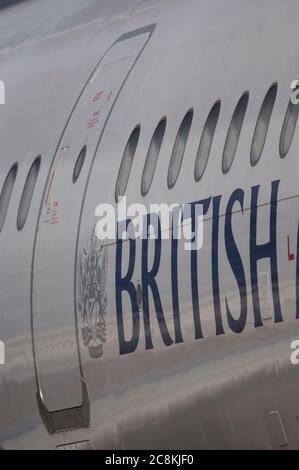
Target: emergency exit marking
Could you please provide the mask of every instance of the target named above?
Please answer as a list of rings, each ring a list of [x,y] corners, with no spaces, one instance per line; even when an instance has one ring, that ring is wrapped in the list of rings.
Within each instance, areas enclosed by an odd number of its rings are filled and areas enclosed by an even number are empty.
[[[290,236],[287,237],[288,243],[288,260],[289,262],[294,261],[295,257],[294,253],[290,251],[292,250],[291,249]]]

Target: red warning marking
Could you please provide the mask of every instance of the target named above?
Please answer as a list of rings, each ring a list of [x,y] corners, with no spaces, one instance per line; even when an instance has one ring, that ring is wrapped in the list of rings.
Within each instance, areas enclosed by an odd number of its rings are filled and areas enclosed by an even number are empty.
[[[93,102],[95,102],[99,101],[103,93],[103,91],[100,91],[96,93],[93,99]]]
[[[94,128],[99,122],[99,117],[101,112],[100,108],[99,110],[95,111],[92,115],[89,121],[86,125],[88,129]]]
[[[96,127],[96,126],[99,122],[99,119],[96,117],[92,117],[88,123],[87,124],[87,128],[90,129]]]
[[[59,201],[55,200],[51,203],[48,203],[44,221],[43,222],[43,223],[54,224],[59,223],[59,217],[58,213],[59,207]]]
[[[110,101],[111,98],[113,94],[113,91],[111,91],[108,96],[107,98],[107,102]]]
[[[291,252],[290,236],[287,237],[288,245],[288,261],[290,261],[290,262],[295,260],[295,256],[293,252]]]

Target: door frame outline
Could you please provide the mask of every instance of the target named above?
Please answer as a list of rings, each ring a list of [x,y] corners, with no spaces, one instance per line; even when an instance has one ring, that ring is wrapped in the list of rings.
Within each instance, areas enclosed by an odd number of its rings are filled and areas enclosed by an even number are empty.
[[[77,288],[77,279],[76,279],[78,259],[78,249],[83,209],[85,202],[87,190],[97,153],[109,120],[120,95],[131,73],[156,29],[157,23],[152,24],[126,32],[117,38],[105,52],[101,57],[90,74],[82,90],[77,99],[67,120],[60,137],[51,163],[49,169],[41,199],[35,230],[31,265],[30,294],[30,312],[31,336],[35,378],[37,390],[36,396],[39,409],[42,420],[46,428],[50,434],[63,431],[55,426],[55,419],[60,414],[66,414],[67,411],[81,413],[83,409],[88,415],[82,417],[81,427],[90,427],[90,405],[87,385],[84,380],[83,370],[80,349],[77,308],[76,300]],[[117,94],[105,121],[96,146],[91,162],[83,193],[79,217],[78,227],[76,227],[77,233],[75,249],[74,292],[74,309],[75,331],[77,346],[79,372],[81,377],[82,393],[83,402],[81,407],[73,408],[66,410],[59,410],[53,413],[49,412],[44,403],[39,380],[36,353],[35,333],[34,326],[34,293],[35,265],[37,250],[37,243],[39,227],[41,220],[43,206],[46,195],[49,179],[53,169],[60,146],[66,131],[85,91],[90,81],[106,55],[110,52],[115,45],[129,39],[140,36],[147,33],[150,34],[136,57]]]

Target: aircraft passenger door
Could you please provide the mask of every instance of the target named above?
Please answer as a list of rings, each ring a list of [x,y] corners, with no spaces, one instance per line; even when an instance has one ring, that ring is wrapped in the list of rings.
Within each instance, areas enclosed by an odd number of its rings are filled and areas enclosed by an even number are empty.
[[[35,363],[38,389],[37,398],[43,420],[50,433],[89,426],[89,406],[88,391],[82,375],[77,329],[75,283],[76,271],[75,260],[78,229],[86,186],[95,156],[111,112],[120,93],[135,64],[153,33],[155,24],[121,36],[104,55],[87,84],[75,108],[63,135],[49,175],[38,223],[34,255],[32,287],[32,314]]]

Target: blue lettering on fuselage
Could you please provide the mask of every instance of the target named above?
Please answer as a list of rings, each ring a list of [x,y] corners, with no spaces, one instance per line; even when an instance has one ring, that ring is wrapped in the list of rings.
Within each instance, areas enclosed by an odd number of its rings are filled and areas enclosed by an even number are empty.
[[[150,223],[154,223],[154,216],[158,219],[157,221],[158,233],[156,237],[153,241],[155,245],[153,266],[150,270],[148,266],[149,242],[149,237],[144,238],[142,241],[142,283],[143,305],[144,326],[145,332],[145,349],[153,349],[150,321],[149,302],[149,290],[151,291],[153,299],[158,322],[162,338],[165,346],[169,346],[173,344],[173,341],[170,335],[167,327],[161,302],[160,294],[156,280],[160,265],[162,245],[160,220],[158,214],[149,214],[147,217],[147,234]]]
[[[131,353],[135,351],[138,345],[140,332],[140,317],[137,299],[137,294],[135,286],[132,280],[135,267],[136,249],[136,240],[130,238],[128,242],[129,244],[129,264],[126,275],[122,278],[122,263],[123,243],[123,239],[118,239],[116,247],[116,264],[115,275],[116,297],[117,324],[120,350],[120,354],[123,355]],[[125,337],[124,319],[123,310],[123,299],[122,297],[124,293],[128,293],[131,302],[132,322],[132,331],[131,338],[127,339]],[[127,220],[127,228],[131,221]]]
[[[195,250],[191,250],[191,281],[192,297],[193,313],[195,333],[195,340],[203,338],[202,328],[201,324],[200,313],[199,299],[198,284],[198,252]],[[202,205],[203,211],[203,217],[207,214],[210,206],[211,198],[209,198],[198,202]],[[192,230],[195,231],[195,225],[196,221],[194,220],[195,214],[194,208],[192,211]]]
[[[140,340],[141,324],[141,315],[143,315],[145,350],[153,349],[150,303],[149,296],[153,299],[154,310],[163,343],[167,347],[184,342],[181,321],[178,274],[178,240],[172,236],[170,241],[161,239],[161,224],[158,214],[147,215],[147,230],[155,217],[154,224],[158,229],[158,236],[152,240],[147,237],[141,241],[141,263],[142,311],[140,311],[137,300],[137,294],[134,278],[136,259],[137,242],[133,239],[126,241],[119,239],[116,246],[116,265],[115,274],[116,308],[119,348],[121,356],[136,351]],[[244,191],[238,187],[230,196],[224,216],[224,243],[228,263],[236,282],[240,301],[240,310],[232,313],[228,298],[225,296],[225,312],[221,310],[219,272],[219,232],[220,210],[222,199],[220,195],[192,203],[191,225],[194,231],[195,223],[195,204],[201,204],[204,216],[208,214],[210,207],[212,211],[211,255],[211,273],[215,328],[215,336],[225,334],[223,319],[226,313],[227,325],[236,334],[242,333],[246,327],[248,316],[248,292],[243,261],[233,230],[233,221],[235,210],[244,215]],[[270,263],[272,291],[275,323],[283,322],[280,301],[277,256],[277,213],[279,181],[272,181],[271,186],[269,233],[269,240],[262,245],[257,242],[258,199],[260,186],[251,187],[250,222],[249,244],[251,293],[253,307],[254,327],[263,327],[258,280],[258,261],[268,259]],[[171,243],[171,267],[170,272],[173,324],[167,325],[162,305],[157,279],[162,259],[163,243]],[[195,341],[204,338],[201,321],[199,291],[200,251],[190,250],[192,304]],[[297,254],[297,319],[299,317],[299,227],[298,225]],[[124,243],[129,243],[129,255],[128,266],[124,266],[123,247]],[[128,296],[131,307],[129,311],[123,308],[124,296]],[[125,323],[131,327],[126,326],[126,332],[130,331],[129,338],[125,337]],[[149,250],[153,259],[149,267]],[[128,220],[127,226],[132,221]]]
[[[233,209],[237,203],[240,207],[243,215],[244,194],[244,190],[238,189],[233,192],[230,198],[227,206],[225,218],[225,242],[227,257],[238,286],[240,301],[240,314],[238,319],[235,319],[229,307],[227,298],[225,298],[228,325],[234,333],[240,333],[245,329],[247,318],[247,293],[245,273],[240,253],[235,240],[232,228]]]
[[[280,302],[277,263],[277,211],[278,195],[279,181],[273,181],[272,186],[270,208],[269,242],[261,245],[257,245],[257,221],[258,201],[259,185],[252,188],[250,227],[250,262],[251,282],[255,327],[263,326],[261,315],[257,273],[257,262],[262,259],[269,258],[271,265],[271,275],[273,299],[275,322],[281,322],[282,318]]]

